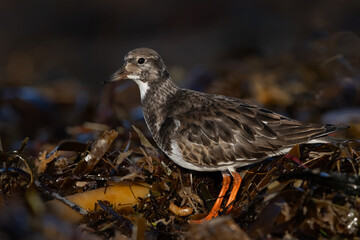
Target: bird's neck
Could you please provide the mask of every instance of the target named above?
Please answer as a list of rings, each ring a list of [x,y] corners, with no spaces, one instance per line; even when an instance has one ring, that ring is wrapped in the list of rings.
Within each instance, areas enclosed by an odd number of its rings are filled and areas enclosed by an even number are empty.
[[[139,86],[141,97],[141,103],[145,120],[153,136],[156,141],[156,135],[167,116],[168,105],[176,94],[179,88],[170,78],[164,78],[157,81],[152,81],[147,83],[143,83],[143,87],[139,84]]]

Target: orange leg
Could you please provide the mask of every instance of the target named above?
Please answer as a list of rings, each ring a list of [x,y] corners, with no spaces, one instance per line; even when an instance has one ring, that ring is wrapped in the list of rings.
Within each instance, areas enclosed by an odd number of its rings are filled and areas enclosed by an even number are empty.
[[[188,222],[195,223],[200,223],[204,221],[210,220],[218,215],[219,209],[220,211],[221,204],[226,193],[229,187],[231,180],[230,176],[226,173],[223,173],[222,176],[223,178],[222,187],[221,189],[218,197],[210,212],[205,218],[198,220],[192,220]]]
[[[233,208],[233,204],[234,202],[239,189],[242,181],[242,179],[239,173],[235,171],[232,171],[230,172],[233,178],[233,183],[231,191],[231,193],[226,204],[226,209],[228,206],[228,210],[226,212],[227,215],[231,210]]]

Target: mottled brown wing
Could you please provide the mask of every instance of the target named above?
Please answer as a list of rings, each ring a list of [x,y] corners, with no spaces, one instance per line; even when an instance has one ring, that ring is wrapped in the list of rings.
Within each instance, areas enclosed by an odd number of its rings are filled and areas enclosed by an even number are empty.
[[[304,123],[282,116],[271,111],[254,106],[249,105],[236,99],[220,97],[215,100],[211,99],[200,101],[201,105],[197,106],[192,103],[191,107],[186,111],[174,112],[168,116],[163,125],[160,134],[163,138],[162,143],[169,149],[169,144],[173,138],[178,144],[180,150],[186,160],[197,166],[201,166],[214,167],[220,165],[227,165],[233,163],[242,163],[240,164],[231,164],[239,166],[247,165],[270,156],[278,154],[281,149],[287,148],[298,143],[303,143],[308,141],[327,132],[326,127],[321,125]],[[168,129],[176,129],[172,132]]]

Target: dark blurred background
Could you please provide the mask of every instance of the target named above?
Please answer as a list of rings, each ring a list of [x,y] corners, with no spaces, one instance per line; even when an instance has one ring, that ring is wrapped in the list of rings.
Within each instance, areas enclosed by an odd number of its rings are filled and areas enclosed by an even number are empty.
[[[101,82],[118,69],[122,64],[123,57],[129,50],[139,47],[149,47],[158,51],[165,61],[174,80],[181,86],[203,91],[244,98],[303,121],[335,123],[345,123],[353,126],[350,137],[358,137],[360,113],[360,82],[359,78],[360,54],[360,2],[356,0],[350,1],[229,1],[91,1],[38,0],[28,1],[18,1],[2,0],[0,4],[0,137],[4,149],[16,149],[23,138],[30,137],[32,149],[38,150],[45,144],[58,142],[63,139],[73,137],[75,131],[87,131],[73,127],[83,126],[85,122],[105,123],[113,127],[129,128],[130,124],[141,125],[145,131],[139,106],[139,94],[135,85],[128,82],[110,86],[101,87]]]

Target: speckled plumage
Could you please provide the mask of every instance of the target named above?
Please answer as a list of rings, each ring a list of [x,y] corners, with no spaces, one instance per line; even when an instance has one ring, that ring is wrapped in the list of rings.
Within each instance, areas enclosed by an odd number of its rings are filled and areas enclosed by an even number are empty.
[[[153,50],[145,48],[140,48],[129,52],[125,57],[125,64],[122,69],[115,73],[110,81],[122,79],[132,79],[139,85],[142,98],[141,102],[145,120],[156,143],[170,158],[183,167],[199,171],[221,171],[251,164],[274,155],[283,154],[293,145],[312,141],[344,128],[331,125],[325,125],[305,123],[285,117],[272,111],[249,104],[242,100],[224,96],[208,94],[180,88],[173,83],[160,56]],[[144,58],[144,63],[138,63],[140,58]]]

